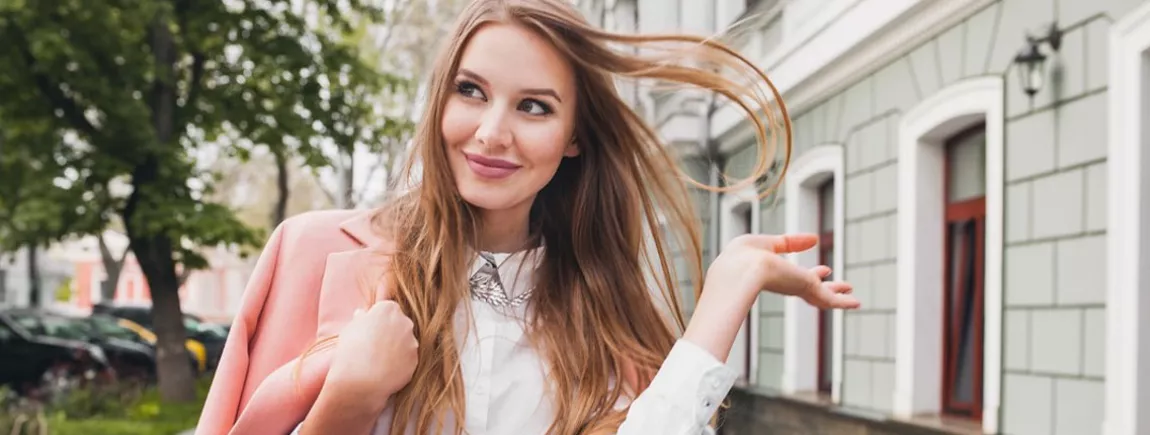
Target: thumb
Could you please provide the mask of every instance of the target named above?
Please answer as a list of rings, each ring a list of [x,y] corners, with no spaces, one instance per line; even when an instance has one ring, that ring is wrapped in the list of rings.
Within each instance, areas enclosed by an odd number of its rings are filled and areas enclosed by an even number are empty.
[[[749,246],[765,249],[780,254],[799,252],[805,251],[815,246],[818,242],[818,236],[813,234],[803,233],[798,234],[770,235],[760,234],[756,234],[744,236]]]

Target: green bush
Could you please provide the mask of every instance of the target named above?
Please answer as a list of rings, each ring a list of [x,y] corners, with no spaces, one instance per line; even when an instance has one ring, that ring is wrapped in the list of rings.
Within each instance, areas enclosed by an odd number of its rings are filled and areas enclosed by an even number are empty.
[[[9,410],[0,414],[0,434],[10,434],[17,419],[45,422],[48,429],[47,433],[53,435],[174,435],[195,426],[210,386],[210,377],[205,377],[197,383],[197,401],[184,404],[165,404],[161,402],[156,387],[129,383],[95,386],[75,390],[53,403],[45,405],[25,404],[17,405],[13,400],[4,400],[5,395],[0,390],[0,411]],[[40,434],[37,428],[25,422],[19,434]]]

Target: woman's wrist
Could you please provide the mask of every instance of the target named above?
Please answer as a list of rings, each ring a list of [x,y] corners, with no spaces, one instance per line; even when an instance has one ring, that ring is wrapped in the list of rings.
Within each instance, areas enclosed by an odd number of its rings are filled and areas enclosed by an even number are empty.
[[[300,434],[306,435],[326,433],[366,434],[373,428],[377,419],[387,405],[390,395],[384,397],[380,400],[367,400],[373,396],[357,392],[359,385],[342,381],[337,378],[329,378],[325,382],[312,409],[307,416]]]
[[[726,361],[735,338],[759,292],[758,290],[750,291],[746,285],[741,285],[728,277],[708,279],[685,332],[683,338],[711,353],[719,361]]]

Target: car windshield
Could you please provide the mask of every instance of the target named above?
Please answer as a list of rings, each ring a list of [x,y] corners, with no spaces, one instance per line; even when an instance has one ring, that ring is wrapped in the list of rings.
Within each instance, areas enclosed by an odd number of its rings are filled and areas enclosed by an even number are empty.
[[[139,337],[136,333],[120,325],[117,319],[105,316],[95,315],[88,318],[88,322],[95,331],[104,336],[114,338],[129,340],[139,339]]]
[[[96,335],[91,329],[79,321],[61,316],[41,315],[30,313],[19,313],[11,316],[16,323],[27,330],[32,334],[57,338],[75,340],[88,340]]]

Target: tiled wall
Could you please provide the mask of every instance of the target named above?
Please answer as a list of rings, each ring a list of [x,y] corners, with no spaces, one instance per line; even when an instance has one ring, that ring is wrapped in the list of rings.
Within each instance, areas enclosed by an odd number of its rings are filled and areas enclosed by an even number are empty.
[[[963,79],[994,74],[1006,78],[1004,310],[1004,363],[1001,432],[1009,434],[1098,434],[1102,418],[1105,358],[1106,180],[1106,97],[1108,33],[1111,23],[1140,3],[1136,0],[1005,0],[992,4],[839,93],[794,118],[795,158],[815,146],[838,143],[846,147],[845,273],[866,308],[846,315],[844,401],[847,406],[885,412],[891,410],[894,382],[897,241],[897,146],[899,122],[904,113],[940,90]],[[1022,91],[1011,63],[1027,32],[1035,33],[1056,19],[1066,31],[1062,48],[1050,61],[1046,86],[1031,102]],[[782,367],[782,302],[775,296],[764,296],[761,303],[760,386],[777,389]],[[783,199],[762,209],[763,232],[781,232]],[[743,174],[755,151],[748,147],[731,156],[728,173]]]

